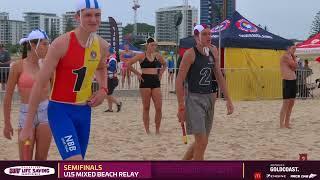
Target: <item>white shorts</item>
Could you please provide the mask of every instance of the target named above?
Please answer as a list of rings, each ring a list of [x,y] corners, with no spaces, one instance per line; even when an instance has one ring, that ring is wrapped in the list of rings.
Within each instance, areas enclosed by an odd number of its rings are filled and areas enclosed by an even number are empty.
[[[47,112],[48,104],[48,100],[44,100],[46,101],[41,102],[38,107],[37,112],[34,118],[33,125],[34,129],[35,128],[40,124],[44,123],[48,123],[48,117]],[[23,128],[24,124],[25,123],[28,110],[28,104],[21,104],[20,109],[18,125],[18,128]]]

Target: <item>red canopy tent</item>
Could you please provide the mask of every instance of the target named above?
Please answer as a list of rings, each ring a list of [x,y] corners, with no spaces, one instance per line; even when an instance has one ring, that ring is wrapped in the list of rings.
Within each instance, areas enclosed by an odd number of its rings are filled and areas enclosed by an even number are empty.
[[[317,34],[309,39],[299,44],[297,44],[296,55],[301,56],[316,56],[314,57],[320,56],[320,33]]]

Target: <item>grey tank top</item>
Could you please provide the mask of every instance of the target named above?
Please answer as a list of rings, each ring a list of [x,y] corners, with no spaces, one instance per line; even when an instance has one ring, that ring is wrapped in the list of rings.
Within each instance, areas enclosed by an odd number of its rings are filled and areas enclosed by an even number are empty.
[[[214,57],[212,53],[210,51],[209,56],[202,55],[199,51],[198,51],[196,47],[194,47],[195,55],[195,59],[193,64],[191,65],[187,75],[187,81],[188,91],[193,93],[208,94],[217,92],[217,84],[215,80],[214,71],[213,73],[214,63]]]

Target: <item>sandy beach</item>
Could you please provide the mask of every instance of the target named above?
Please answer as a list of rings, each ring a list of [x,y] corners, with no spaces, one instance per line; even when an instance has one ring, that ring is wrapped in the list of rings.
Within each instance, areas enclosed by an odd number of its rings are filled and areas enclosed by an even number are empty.
[[[292,125],[293,129],[279,129],[279,123],[278,116],[281,105],[281,100],[269,101],[259,101],[235,102],[236,112],[230,116],[226,116],[225,105],[223,101],[219,100],[216,104],[216,110],[212,133],[211,133],[208,147],[205,158],[209,160],[297,160],[300,153],[307,153],[310,160],[320,160],[320,133],[319,100],[297,100],[292,117]],[[93,110],[91,134],[87,155],[87,160],[180,160],[187,146],[182,143],[181,130],[176,117],[176,102],[171,100],[164,103],[163,116],[160,136],[153,135],[148,136],[144,133],[143,128],[140,101],[125,101],[122,113],[107,113],[103,112],[106,108],[101,106]],[[17,130],[15,130],[13,140],[10,141],[1,136],[0,141],[0,160],[18,160],[17,141]],[[48,159],[51,160],[59,160],[60,157],[53,141],[51,146]],[[12,123],[15,128],[17,124],[18,105],[13,105]],[[154,123],[151,121],[151,128],[154,133]],[[3,123],[0,124],[0,129],[3,130]],[[188,142],[192,141],[191,135]],[[1,122],[3,122],[3,118],[1,115]],[[154,115],[153,110],[150,115]]]
[[[320,105],[320,95],[312,99],[302,100],[297,100],[293,110],[291,125],[293,129],[279,129],[279,116],[282,100],[256,101],[244,101],[234,102],[235,110],[234,114],[230,116],[226,115],[225,101],[221,100],[216,101],[215,117],[212,131],[205,156],[206,160],[299,160],[299,153],[308,153],[308,160],[320,160],[320,113],[319,109]],[[153,134],[149,136],[145,135],[142,120],[142,106],[139,96],[134,96],[122,98],[123,108],[120,113],[105,113],[107,102],[93,110],[91,133],[86,159],[89,160],[180,160],[188,145],[183,144],[181,129],[176,116],[177,103],[173,94],[164,96],[163,109],[163,116],[160,136],[154,135],[154,111],[151,107],[151,130]],[[0,160],[18,160],[17,129],[17,121],[19,108],[18,101],[13,104],[11,117],[13,127],[15,128],[13,140],[8,140],[4,138],[2,134],[3,128],[3,115],[1,104],[0,127],[1,132],[0,141]],[[53,140],[50,150],[48,160],[61,160]],[[314,68],[314,77],[320,77],[320,62]],[[193,141],[191,136],[189,136],[189,144]],[[314,93],[319,93],[319,88]]]

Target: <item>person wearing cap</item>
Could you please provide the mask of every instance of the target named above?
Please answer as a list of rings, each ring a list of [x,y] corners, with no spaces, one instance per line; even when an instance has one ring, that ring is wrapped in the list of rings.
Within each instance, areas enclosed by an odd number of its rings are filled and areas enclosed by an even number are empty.
[[[5,90],[5,85],[8,77],[8,73],[11,61],[11,58],[9,52],[4,49],[4,45],[2,44],[0,44],[0,76],[1,90]]]
[[[101,23],[101,14],[100,3],[96,0],[77,0],[76,14],[75,17],[79,24],[73,31],[65,33],[54,40],[49,48],[43,64],[44,68],[40,70],[35,84],[32,89],[27,118],[25,125],[20,135],[22,140],[27,140],[33,136],[31,129],[32,121],[40,101],[38,95],[42,88],[49,80],[53,75],[53,81],[51,93],[49,97],[48,114],[49,124],[51,128],[55,143],[63,160],[84,160],[89,140],[91,120],[91,108],[102,104],[107,95],[107,92],[105,60],[108,56],[109,43],[104,40],[99,36],[95,34]],[[91,88],[94,74],[99,85],[99,90],[92,95]]]
[[[113,112],[112,107],[112,103],[116,104],[117,106],[117,112],[120,112],[122,106],[122,102],[120,102],[112,95],[116,87],[118,86],[119,82],[118,78],[117,77],[117,62],[116,58],[115,51],[112,47],[110,47],[109,52],[110,52],[110,56],[107,61],[107,68],[108,86],[108,92],[107,97],[108,105],[108,109],[103,112]]]
[[[212,128],[214,112],[214,108],[217,91],[216,83],[214,81],[216,78],[218,84],[222,91],[226,100],[227,112],[228,115],[232,114],[234,108],[226,87],[226,83],[221,71],[218,56],[217,48],[211,44],[211,35],[210,28],[205,25],[197,25],[194,29],[194,37],[196,41],[196,46],[187,50],[182,59],[180,66],[178,75],[176,79],[176,91],[178,102],[178,113],[177,115],[180,123],[186,122],[186,126],[187,134],[194,134],[195,142],[189,147],[182,160],[204,160],[204,155],[208,142],[209,135]],[[186,79],[187,88],[184,88],[183,83]]]
[[[21,104],[20,105],[20,113],[18,123],[18,134],[20,134],[21,130],[25,125],[26,117],[29,106],[28,102],[31,96],[31,90],[35,83],[36,76],[39,72],[41,68],[39,63],[40,59],[44,58],[47,52],[49,45],[48,37],[44,31],[38,29],[31,32],[28,37],[21,40],[20,42],[23,46],[23,54],[21,60],[15,61],[10,70],[6,92],[4,99],[4,104],[3,108],[4,114],[4,128],[3,132],[5,137],[11,140],[13,135],[13,129],[11,123],[11,107],[13,94],[16,86],[17,86]],[[49,83],[45,83],[39,91],[37,95],[40,103],[38,107],[35,111],[35,115],[31,122],[31,129],[34,135],[29,139],[31,143],[31,154],[27,157],[32,157],[33,151],[35,148],[35,160],[46,160],[47,158],[52,137],[50,128],[48,124],[47,109],[48,105]],[[23,147],[24,143],[18,136],[19,152],[19,156],[21,160],[27,160],[23,158]]]
[[[150,118],[149,114],[151,97],[155,107],[155,113],[156,135],[160,134],[160,129],[162,114],[162,99],[160,85],[161,79],[164,72],[167,66],[165,61],[161,55],[156,51],[157,44],[153,38],[148,38],[146,42],[146,49],[145,53],[138,54],[130,59],[126,59],[126,63],[128,64],[128,68],[135,74],[137,75],[140,82],[140,93],[142,98],[143,110],[143,121],[145,130],[147,134],[150,134],[149,125]],[[134,64],[139,61],[141,69],[141,73],[131,66]]]

